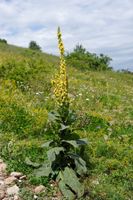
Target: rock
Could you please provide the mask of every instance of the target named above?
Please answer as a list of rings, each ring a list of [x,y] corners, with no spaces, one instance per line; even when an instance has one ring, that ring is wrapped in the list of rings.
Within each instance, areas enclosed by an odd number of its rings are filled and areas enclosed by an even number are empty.
[[[6,197],[3,199],[1,200],[12,200],[10,197],[10,199],[7,197]]]
[[[15,195],[14,198],[14,200],[19,200],[20,199],[18,195]]]
[[[21,180],[25,179],[24,180],[26,179],[26,175],[21,176],[19,179]]]
[[[38,199],[38,196],[36,195],[34,195],[34,199]]]
[[[1,186],[5,184],[4,181],[5,180],[0,180],[0,189],[1,187]]]
[[[14,195],[18,195],[19,191],[19,187],[16,185],[13,186],[8,188],[7,189],[7,195],[11,196]]]
[[[2,161],[4,160],[0,159],[0,164],[4,162]]]
[[[21,183],[22,183],[22,180],[19,179],[18,182]]]
[[[0,172],[5,172],[6,170],[7,165],[4,163],[0,163]]]
[[[5,196],[5,191],[0,189],[0,200],[2,200]]]
[[[0,181],[3,180],[4,180],[4,178],[3,174],[0,174]]]
[[[20,178],[23,174],[20,172],[13,172],[9,175],[17,178]]]
[[[99,183],[99,181],[98,180],[94,180],[91,182],[95,185],[98,185]]]
[[[12,176],[7,178],[6,178],[4,182],[5,182],[6,185],[10,185],[16,182],[17,178],[16,178]]]
[[[37,195],[38,194],[41,193],[45,191],[45,187],[42,185],[38,186],[37,186],[34,191]]]

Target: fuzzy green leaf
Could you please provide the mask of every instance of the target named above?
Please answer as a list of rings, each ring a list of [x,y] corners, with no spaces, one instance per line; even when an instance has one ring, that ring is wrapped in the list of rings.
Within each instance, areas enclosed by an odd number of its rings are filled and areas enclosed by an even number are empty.
[[[41,164],[34,162],[33,162],[27,157],[26,156],[25,162],[26,164],[35,168],[37,168],[41,166]]]
[[[65,125],[61,123],[61,129],[60,130],[62,131],[70,128],[70,126],[65,126]]]
[[[63,192],[61,187],[60,189],[65,196],[68,189],[72,192],[73,190],[74,192],[77,196],[79,198],[83,196],[84,192],[84,188],[79,181],[74,170],[68,167],[66,167],[65,170],[59,173],[60,181],[63,181],[63,185],[64,183],[66,187],[63,187]]]
[[[85,174],[87,172],[86,163],[82,158],[77,159],[75,160],[76,170],[79,175]]]
[[[35,176],[40,177],[44,177],[42,176],[48,177],[52,172],[52,171],[51,167],[49,163],[46,163],[44,164],[39,168],[35,170],[34,171]]]
[[[68,188],[62,179],[59,183],[59,187],[61,191],[64,196],[65,197],[69,200],[73,200],[75,197],[74,193],[69,189],[69,186]]]
[[[48,115],[48,119],[50,122],[54,122],[59,118],[59,114],[56,112],[49,112]]]
[[[82,138],[84,139],[72,140],[63,140],[63,142],[71,144],[74,148],[78,148],[79,146],[88,144],[88,142],[87,138]]]
[[[55,147],[53,148],[48,151],[47,152],[48,159],[51,163],[52,162],[56,159],[56,155],[57,155],[62,151],[64,151],[64,148],[62,147]]]
[[[74,159],[74,160],[76,167],[76,172],[80,175],[82,175],[86,173],[87,171],[86,163],[79,155],[72,153],[68,153],[69,156]]]
[[[53,142],[53,140],[49,141],[41,145],[43,146],[40,147],[47,147],[45,148],[49,147],[50,147],[50,146]]]
[[[88,139],[87,138],[84,138],[76,140],[77,144],[80,145],[87,145],[88,143]]]

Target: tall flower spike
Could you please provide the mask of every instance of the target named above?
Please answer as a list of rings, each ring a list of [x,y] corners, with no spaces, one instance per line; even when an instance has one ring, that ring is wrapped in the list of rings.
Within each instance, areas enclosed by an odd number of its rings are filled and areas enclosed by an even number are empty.
[[[66,107],[66,106],[68,107],[69,106],[68,89],[68,82],[66,70],[66,64],[64,56],[64,47],[62,39],[62,35],[59,27],[57,33],[58,41],[58,45],[60,53],[60,66],[59,73],[56,75],[54,80],[52,80],[52,82],[54,90],[54,94],[56,99],[56,103],[61,107]]]

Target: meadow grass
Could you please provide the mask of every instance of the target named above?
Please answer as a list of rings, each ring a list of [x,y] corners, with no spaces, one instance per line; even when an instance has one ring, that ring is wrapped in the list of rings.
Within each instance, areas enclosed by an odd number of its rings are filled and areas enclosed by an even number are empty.
[[[89,191],[89,198],[97,200],[129,200],[133,199],[133,115],[133,75],[110,71],[97,72],[93,71],[83,71],[68,66],[69,86],[69,95],[72,101],[71,106],[77,113],[78,119],[75,125],[77,128],[77,133],[82,137],[87,137],[89,142],[89,146],[85,149],[84,158],[86,159],[88,168],[88,175],[85,179],[86,190]],[[27,156],[33,161],[43,162],[46,158],[46,151],[39,146],[53,136],[46,130],[47,114],[55,105],[54,98],[51,89],[51,80],[56,72],[59,61],[58,57],[41,53],[37,53],[33,51],[4,44],[0,44],[0,149],[1,155],[8,164],[8,171],[14,170],[21,171],[25,174],[27,174],[29,179],[32,184],[37,184],[41,183],[48,184],[46,179],[35,179],[32,174],[33,168],[26,165],[24,160]]]

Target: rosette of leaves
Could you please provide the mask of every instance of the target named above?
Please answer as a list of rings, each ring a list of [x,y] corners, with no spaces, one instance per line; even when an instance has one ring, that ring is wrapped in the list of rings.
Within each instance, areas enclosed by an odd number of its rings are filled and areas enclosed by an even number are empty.
[[[47,176],[56,181],[63,195],[68,199],[72,199],[82,197],[84,193],[84,188],[80,181],[80,177],[87,173],[86,162],[81,158],[80,154],[80,150],[81,150],[83,146],[87,144],[87,138],[79,139],[76,134],[74,134],[71,128],[72,125],[75,119],[75,115],[70,109],[67,116],[67,120],[63,124],[62,118],[58,112],[55,112],[49,113],[49,131],[55,132],[54,133],[54,139],[43,144],[42,147],[44,148],[48,148],[47,155],[48,160],[39,168],[35,170],[35,174],[39,177],[43,176]]]
[[[40,166],[38,163],[34,163],[32,162],[28,159],[26,159],[26,163],[31,166],[35,168],[36,168],[34,172],[35,176],[40,177],[48,177],[53,180],[57,182],[60,189],[65,198],[69,199],[73,199],[82,197],[84,194],[84,187],[82,183],[81,184],[80,179],[87,171],[86,162],[84,161],[80,155],[81,153],[82,147],[87,144],[87,139],[85,138],[81,139],[74,133],[73,128],[73,124],[76,119],[76,117],[75,113],[70,110],[69,110],[66,116],[65,122],[59,112],[55,111],[49,113],[48,118],[48,122],[47,129],[49,134],[53,134],[53,140],[48,141],[43,144],[42,147],[47,149],[47,161]]]

